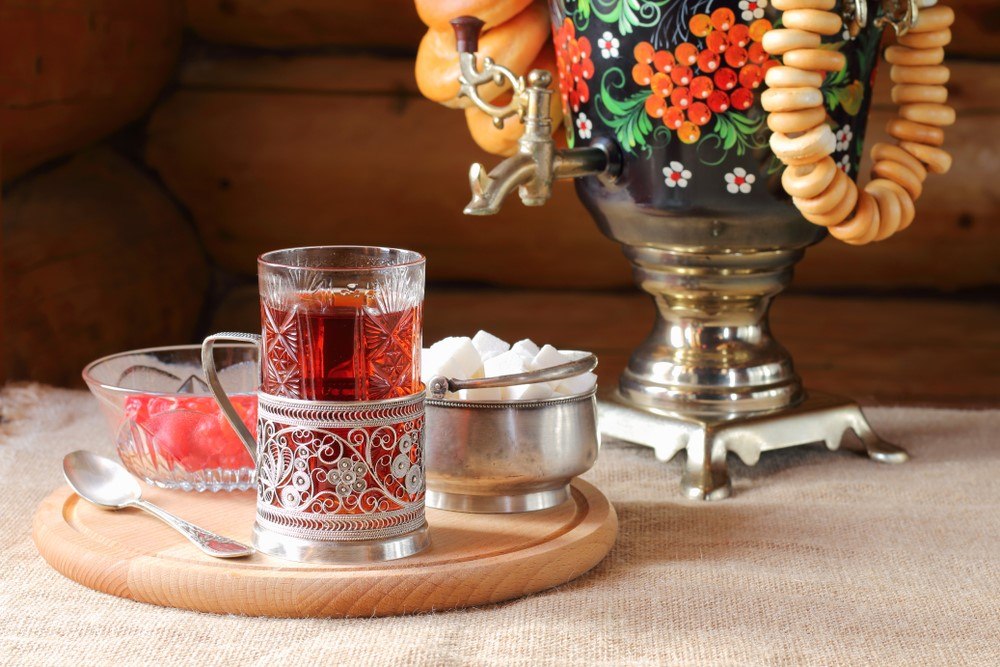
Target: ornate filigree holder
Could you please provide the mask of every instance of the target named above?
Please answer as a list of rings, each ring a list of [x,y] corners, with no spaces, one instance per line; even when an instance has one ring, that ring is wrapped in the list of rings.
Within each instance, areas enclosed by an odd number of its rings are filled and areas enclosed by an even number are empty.
[[[262,553],[299,562],[343,564],[375,562],[407,557],[430,545],[424,509],[425,485],[423,457],[425,391],[404,397],[372,401],[330,402],[289,399],[258,391],[258,420],[256,437],[246,428],[223,389],[216,371],[213,349],[217,341],[261,342],[260,335],[225,331],[205,338],[201,354],[205,376],[226,418],[253,457],[256,466],[257,510],[252,543]]]
[[[266,554],[300,562],[327,563],[361,563],[397,559],[417,553],[430,544],[424,513],[424,477],[421,458],[424,420],[424,397],[422,393],[404,398],[370,402],[332,403],[286,399],[259,393],[257,515],[253,530],[253,546]]]

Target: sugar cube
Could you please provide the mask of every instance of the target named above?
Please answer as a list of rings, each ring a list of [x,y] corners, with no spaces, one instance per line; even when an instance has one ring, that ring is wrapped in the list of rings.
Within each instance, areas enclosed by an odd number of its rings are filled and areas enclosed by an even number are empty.
[[[457,398],[461,400],[487,402],[498,401],[503,400],[502,388],[495,388],[465,389],[457,391]]]
[[[581,359],[587,356],[591,353],[585,351],[573,350],[560,350],[560,353],[567,358],[568,361],[573,361]]]
[[[584,393],[590,391],[596,385],[597,379],[596,374],[590,372],[570,377],[563,380],[558,383],[555,388],[556,393],[564,395],[572,395]]]
[[[540,370],[567,363],[571,360],[551,345],[545,344],[527,365],[532,370]]]
[[[525,372],[527,369],[524,359],[514,349],[506,352],[502,353],[483,362],[485,377],[495,377]]]
[[[511,347],[509,343],[485,331],[480,329],[472,339],[472,343],[479,353],[483,361],[508,351]]]
[[[531,384],[523,384],[504,388],[503,393],[504,399],[509,400],[534,400],[550,398],[554,395],[553,391],[548,385],[548,383],[535,383]]]
[[[429,353],[431,365],[429,369],[430,376],[439,375],[454,379],[468,379],[478,374],[481,370],[482,363],[478,352],[469,337],[450,337],[441,340],[431,346]]]
[[[519,354],[527,362],[533,359],[538,353],[540,349],[534,342],[529,339],[523,339],[513,344],[511,350]]]
[[[435,375],[438,364],[436,360],[436,355],[430,348],[423,348],[421,351],[421,380],[426,383]]]

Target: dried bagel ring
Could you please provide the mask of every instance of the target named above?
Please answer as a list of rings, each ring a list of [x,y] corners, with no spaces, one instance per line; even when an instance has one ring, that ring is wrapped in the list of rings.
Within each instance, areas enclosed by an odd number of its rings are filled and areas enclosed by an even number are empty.
[[[772,5],[781,12],[776,22],[782,27],[765,33],[760,43],[770,55],[781,55],[782,64],[765,74],[766,91],[760,96],[772,134],[770,141],[772,153],[786,165],[781,182],[803,217],[815,224],[829,227],[831,235],[855,246],[887,238],[911,224],[915,213],[914,200],[920,196],[928,171],[943,173],[950,168],[952,157],[939,147],[945,139],[942,128],[955,123],[955,111],[947,103],[950,72],[943,64],[944,46],[950,42],[954,11],[944,7],[932,8],[938,0],[915,0],[917,7],[927,9],[915,16],[914,26],[885,51],[885,59],[891,64],[892,100],[900,106],[897,116],[887,123],[886,130],[899,144],[879,143],[872,148],[872,183],[862,191],[828,156],[837,142],[825,122],[825,111],[806,104],[814,93],[820,93],[823,72],[841,70],[847,59],[839,52],[812,45],[817,37],[837,34],[843,26],[840,15],[826,10],[833,8],[834,0],[772,0]],[[805,129],[818,120],[822,110],[824,118],[815,126]]]
[[[955,11],[950,7],[942,5],[936,7],[923,9],[917,13],[917,19],[913,26],[909,29],[908,34],[914,34],[933,32],[950,27],[954,23],[955,17]]]
[[[815,197],[826,189],[840,171],[833,160],[828,156],[812,164],[786,167],[782,175],[782,184],[786,192],[793,197],[806,198]]]
[[[801,30],[779,28],[768,30],[763,36],[761,44],[766,51],[773,55],[780,55],[796,49],[814,49],[820,46],[821,39],[818,34]]]
[[[899,110],[899,116],[904,119],[919,123],[940,127],[953,125],[957,117],[955,111],[951,106],[940,104],[915,103],[902,105]]]
[[[880,228],[880,212],[873,196],[865,191],[861,191],[857,197],[857,205],[853,215],[842,223],[827,228],[831,235],[843,241],[856,245],[863,245],[869,243],[878,235]]]
[[[890,69],[890,78],[894,83],[903,84],[938,85],[946,84],[950,77],[950,71],[945,65],[931,65],[917,66],[893,65]]]
[[[948,28],[930,32],[918,33],[908,32],[907,34],[897,37],[897,43],[907,47],[921,49],[926,49],[945,46],[951,42],[952,38],[952,33]]]
[[[913,49],[897,45],[893,45],[886,48],[884,55],[886,61],[894,65],[913,66],[938,65],[942,63],[944,58],[944,49],[940,47],[929,49]]]
[[[901,221],[897,231],[902,231],[909,227],[915,217],[915,204],[903,187],[889,180],[889,187],[897,194],[901,207]]]
[[[803,164],[815,162],[823,157],[830,155],[836,147],[836,138],[829,126],[824,123],[812,129],[794,137],[778,132],[772,133],[770,140],[770,146],[773,153],[787,164]]]
[[[902,164],[891,160],[881,160],[872,165],[872,173],[879,177],[889,179],[905,188],[910,195],[915,201],[922,193],[922,183],[917,174],[910,170]]]
[[[803,198],[793,197],[793,201],[801,213],[817,214],[826,213],[834,209],[847,194],[847,190],[851,183],[850,179],[842,170],[836,169],[837,173],[828,187],[817,196],[810,198]]]
[[[939,85],[897,84],[892,87],[891,92],[892,101],[896,104],[917,103],[945,103],[948,98],[948,92],[946,87]],[[771,70],[779,68],[775,67]]]
[[[822,85],[824,77],[818,72],[809,71],[785,66],[777,66],[769,68],[765,75],[765,83],[770,88],[782,88],[811,87],[818,88]]]
[[[843,20],[841,16],[832,12],[806,8],[785,11],[783,15],[782,24],[787,28],[807,31],[821,35],[833,35],[841,32],[843,25]]]
[[[822,49],[798,49],[785,53],[782,60],[784,65],[808,70],[838,72],[846,66],[846,57],[841,52]]]
[[[761,96],[761,103],[764,109],[769,112],[775,112],[794,111],[811,108],[822,105],[823,101],[822,94],[817,88],[807,87],[799,87],[797,88],[770,88],[764,91]]]
[[[772,6],[778,10],[785,11],[804,9],[831,10],[836,6],[836,0],[772,0]]]
[[[524,74],[550,38],[549,20],[545,6],[535,4],[500,26],[483,33],[479,40],[477,53],[480,58],[491,57],[502,62],[517,74]],[[415,62],[415,75],[419,91],[430,100],[454,107],[466,107],[472,105],[468,99],[456,97],[459,91],[459,60],[454,32],[450,25],[439,28],[431,28],[422,39]],[[486,101],[495,100],[505,88],[489,84],[478,88],[479,95]]]
[[[821,226],[828,227],[838,224],[843,221],[851,214],[857,201],[858,195],[858,190],[852,181],[845,196],[837,206],[832,210],[826,213],[816,214],[803,214],[804,218],[813,223]]]
[[[870,153],[873,163],[882,160],[892,160],[904,165],[917,175],[921,181],[925,180],[927,176],[926,169],[922,163],[906,151],[894,144],[883,142],[878,142],[872,148]]]
[[[886,129],[889,135],[901,141],[909,141],[936,146],[944,144],[944,131],[938,127],[930,126],[899,118],[892,118],[887,122]]]
[[[889,186],[892,182],[887,179],[873,179],[865,186],[864,191],[874,197],[879,210],[880,218],[880,229],[874,240],[879,241],[884,240],[899,230],[902,222],[902,205],[897,190]]]
[[[769,113],[767,117],[767,125],[772,132],[781,132],[787,134],[806,131],[824,122],[827,116],[826,108],[818,106],[813,108],[794,111]]]
[[[910,141],[900,141],[900,146],[927,166],[928,171],[939,174],[946,173],[950,168],[952,161],[950,154],[940,148]]]

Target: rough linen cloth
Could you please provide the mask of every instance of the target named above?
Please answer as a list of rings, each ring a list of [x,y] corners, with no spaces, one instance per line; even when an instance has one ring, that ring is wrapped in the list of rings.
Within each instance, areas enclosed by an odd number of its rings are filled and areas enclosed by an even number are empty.
[[[999,665],[1000,646],[1000,411],[872,409],[867,412],[882,435],[907,447],[914,458],[903,466],[880,465],[850,452],[811,447],[766,453],[753,469],[730,461],[735,484],[733,498],[715,503],[685,501],[678,494],[681,462],[659,463],[649,449],[616,444],[603,447],[597,466],[586,476],[613,500],[621,522],[617,544],[603,563],[579,580],[534,596],[487,607],[398,618],[290,620],[211,615],[147,605],[91,591],[50,569],[37,553],[29,534],[36,505],[61,482],[60,463],[63,454],[81,447],[111,454],[110,435],[94,400],[84,392],[21,385],[4,389],[0,450],[0,664],[190,664],[279,665],[340,664],[524,665],[633,664]]]

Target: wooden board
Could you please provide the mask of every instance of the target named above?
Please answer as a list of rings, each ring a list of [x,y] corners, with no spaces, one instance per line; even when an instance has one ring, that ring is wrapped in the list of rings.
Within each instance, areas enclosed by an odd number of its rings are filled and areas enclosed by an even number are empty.
[[[182,9],[175,0],[65,0],[54,2],[31,0],[14,2],[0,1],[0,141],[3,145],[3,180],[7,182],[46,160],[80,149],[139,117],[150,106],[173,72],[182,39]]]
[[[126,349],[189,341],[193,338],[209,281],[208,265],[192,228],[165,191],[123,157],[105,148],[82,153],[50,170],[27,176],[11,186],[5,197],[2,224],[3,251],[0,266],[0,322],[4,339],[1,353],[8,379],[29,380],[57,384],[79,384],[81,367],[97,357]]]
[[[156,111],[149,128],[148,160],[191,213],[212,258],[226,270],[252,275],[257,253],[275,247],[321,243],[384,243],[415,248],[428,254],[431,281],[462,281],[524,287],[623,287],[631,284],[631,273],[617,246],[599,233],[568,183],[559,183],[548,206],[527,208],[512,196],[499,215],[481,219],[464,216],[461,210],[468,199],[467,168],[473,162],[497,163],[472,145],[461,113],[425,101],[415,93],[410,59],[381,60],[312,54],[292,57],[206,57],[186,62],[181,74],[181,89]],[[796,287],[884,289],[901,288],[960,289],[1000,283],[1000,266],[993,249],[1000,244],[1000,227],[992,223],[1000,188],[989,176],[1000,167],[1000,136],[992,130],[1000,118],[994,66],[956,61],[952,100],[963,116],[947,137],[956,161],[950,174],[929,179],[919,203],[919,219],[910,229],[887,242],[860,249],[831,241],[809,253],[796,274]],[[869,144],[878,137],[890,113],[884,85],[872,118]]]
[[[242,560],[217,560],[203,555],[178,534],[154,518],[135,510],[105,512],[79,499],[67,486],[56,490],[40,504],[34,519],[33,538],[42,556],[52,567],[71,579],[96,590],[139,601],[204,612],[281,617],[363,617],[405,614],[493,603],[534,593],[579,577],[601,561],[613,545],[617,532],[616,512],[600,491],[584,481],[574,480],[571,500],[554,509],[531,513],[507,515],[468,514],[428,510],[432,544],[427,550],[408,558],[372,566],[321,566],[292,563],[257,554]],[[144,497],[195,523],[243,541],[249,541],[255,503],[253,494],[193,494],[144,488]]]

